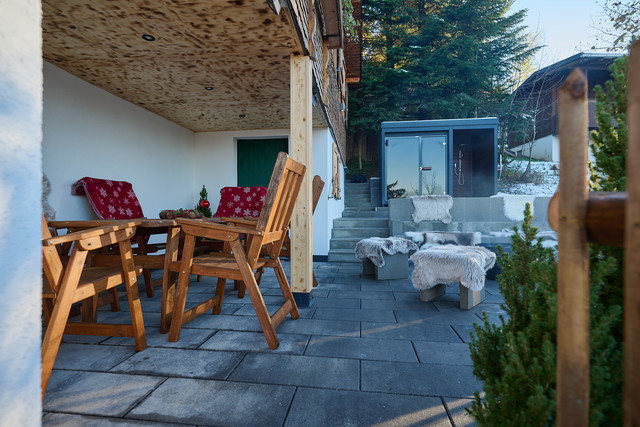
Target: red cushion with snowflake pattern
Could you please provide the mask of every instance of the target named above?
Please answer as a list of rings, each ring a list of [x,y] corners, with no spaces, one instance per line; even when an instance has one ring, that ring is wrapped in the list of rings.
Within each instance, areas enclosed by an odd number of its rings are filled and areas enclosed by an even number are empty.
[[[266,194],[267,189],[264,187],[223,187],[220,191],[221,199],[214,217],[230,217],[241,218],[246,216],[259,217]]]
[[[125,219],[140,218],[144,216],[138,199],[133,191],[131,183],[124,181],[117,181],[100,179],[88,177],[85,177],[75,182],[72,186],[72,195],[79,195],[85,194],[96,214],[101,219]]]

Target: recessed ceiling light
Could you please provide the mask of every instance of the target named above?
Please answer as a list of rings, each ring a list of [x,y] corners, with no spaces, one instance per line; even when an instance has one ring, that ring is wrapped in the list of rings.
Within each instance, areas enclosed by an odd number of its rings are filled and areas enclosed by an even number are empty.
[[[245,118],[246,116],[246,114],[239,114],[240,119],[241,118]]]
[[[213,89],[213,87],[209,86],[205,86],[204,89],[208,91],[214,90]]]
[[[153,36],[148,34],[145,34],[141,37],[146,41],[154,41],[157,39]]]

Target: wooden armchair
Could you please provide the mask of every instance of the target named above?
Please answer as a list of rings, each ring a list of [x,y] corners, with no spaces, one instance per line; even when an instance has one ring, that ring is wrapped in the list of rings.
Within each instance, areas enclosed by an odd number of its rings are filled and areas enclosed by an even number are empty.
[[[163,319],[170,320],[169,341],[176,342],[179,338],[182,325],[208,310],[212,309],[214,314],[220,314],[227,279],[243,281],[248,291],[259,321],[270,348],[277,348],[279,344],[275,329],[290,312],[293,319],[299,318],[299,312],[278,257],[274,257],[276,271],[285,302],[273,316],[269,315],[257,284],[254,271],[266,265],[264,258],[259,258],[263,245],[269,245],[271,253],[278,254],[288,230],[294,206],[300,190],[306,167],[290,158],[287,154],[281,152],[278,156],[260,215],[255,226],[246,227],[203,220],[177,220],[185,234],[185,238],[181,261],[169,262],[169,269],[173,273],[163,284],[163,294],[168,296],[163,302],[162,311]],[[190,310],[185,311],[187,292],[191,274],[218,277],[215,295]],[[193,257],[195,243],[198,236],[225,242],[225,253]],[[177,260],[177,253],[169,254],[173,260]],[[174,291],[176,273],[178,277],[176,290]],[[160,330],[166,330],[166,322]]]
[[[146,338],[138,292],[136,277],[142,273],[142,268],[134,266],[130,239],[135,233],[138,221],[119,221],[111,225],[74,232],[55,237],[51,235],[47,222],[43,215],[42,220],[43,270],[46,280],[43,281],[43,304],[44,314],[47,325],[41,348],[42,368],[42,396],[44,396],[58,350],[60,346],[63,334],[118,336],[134,337],[137,351],[146,349]],[[93,297],[125,282],[131,314],[131,324],[111,324],[97,323],[96,299]],[[87,257],[90,252],[117,243],[120,248],[121,267],[85,267]],[[83,301],[83,321],[68,323],[69,316],[73,303]],[[57,246],[73,242],[68,262],[63,266]]]

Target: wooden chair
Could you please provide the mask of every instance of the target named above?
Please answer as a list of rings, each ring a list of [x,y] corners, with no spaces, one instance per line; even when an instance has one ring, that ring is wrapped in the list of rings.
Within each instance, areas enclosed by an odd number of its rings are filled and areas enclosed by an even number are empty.
[[[278,268],[275,258],[283,257],[290,258],[291,242],[289,232],[287,232],[284,237],[279,254],[276,254],[271,251],[272,248],[263,247],[261,254],[266,267]],[[319,175],[315,175],[312,184],[312,216],[315,211],[324,187],[324,182]],[[246,221],[240,222],[234,218],[223,218],[226,222],[248,226],[255,227],[256,220],[245,218]],[[244,287],[241,283],[237,283],[238,297],[243,299],[244,295]],[[262,275],[264,271],[264,267],[258,269],[256,279],[258,284],[260,284]],[[317,288],[318,284],[314,271],[312,272],[313,278],[313,286]],[[279,281],[281,276],[275,270]]]
[[[42,370],[42,398],[46,389],[63,334],[69,334],[134,337],[137,351],[146,349],[146,338],[138,292],[136,277],[142,273],[142,268],[134,266],[130,239],[136,232],[137,221],[122,221],[103,227],[88,229],[55,237],[51,235],[47,222],[43,215],[42,220],[43,269],[46,280],[43,280],[43,300],[44,314],[47,324],[41,348]],[[124,283],[126,286],[132,323],[123,325],[97,323],[96,299],[92,297]],[[87,257],[90,252],[117,243],[120,248],[121,267],[85,267]],[[73,304],[83,301],[83,321],[76,323],[67,322]],[[69,242],[73,243],[68,262],[63,266],[57,247]]]
[[[293,210],[306,170],[305,166],[293,160],[285,153],[280,153],[277,159],[262,209],[257,222],[253,228],[204,220],[177,220],[185,235],[181,261],[169,262],[169,269],[174,274],[163,283],[163,295],[168,295],[162,306],[163,318],[170,319],[169,341],[176,342],[179,338],[182,325],[208,310],[212,309],[214,314],[220,314],[227,279],[244,281],[269,347],[273,349],[278,347],[279,343],[275,330],[289,312],[294,320],[300,315],[278,256],[284,239],[287,233]],[[268,247],[269,253],[273,254],[273,263],[285,301],[273,316],[269,315],[257,284],[254,272],[259,268],[267,265],[267,261],[259,255],[264,244]],[[185,307],[190,274],[209,276],[218,278],[215,296],[186,311]],[[193,257],[197,237],[208,238],[225,242],[225,253]],[[178,273],[177,286],[174,293],[175,273]],[[177,260],[177,253],[168,254],[173,260]],[[163,324],[161,330],[167,327]]]

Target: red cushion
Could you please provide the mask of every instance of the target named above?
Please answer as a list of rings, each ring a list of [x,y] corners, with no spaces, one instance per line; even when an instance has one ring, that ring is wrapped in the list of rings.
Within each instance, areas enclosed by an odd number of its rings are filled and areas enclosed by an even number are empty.
[[[124,219],[139,218],[144,216],[139,202],[132,188],[132,184],[125,181],[115,181],[85,177],[75,182],[72,186],[72,195],[79,195],[85,194],[96,214],[101,219]]]
[[[259,217],[266,194],[267,189],[264,187],[223,187],[220,191],[221,199],[214,217],[230,217],[241,218],[246,216]]]

